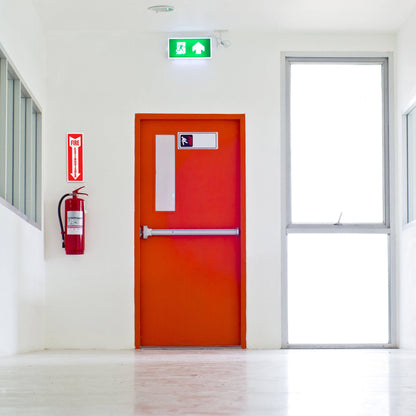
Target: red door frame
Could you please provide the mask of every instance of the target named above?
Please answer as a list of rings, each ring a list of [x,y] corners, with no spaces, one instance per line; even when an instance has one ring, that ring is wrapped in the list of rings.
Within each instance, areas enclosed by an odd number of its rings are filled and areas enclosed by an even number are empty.
[[[140,209],[140,142],[141,122],[147,120],[238,120],[240,129],[240,216],[241,220],[240,229],[241,255],[241,326],[240,330],[241,338],[241,348],[246,349],[246,186],[245,179],[246,175],[245,160],[245,114],[135,114],[135,228],[134,226],[135,233],[135,301],[135,346],[138,350],[141,346],[140,333],[140,226],[141,222]]]

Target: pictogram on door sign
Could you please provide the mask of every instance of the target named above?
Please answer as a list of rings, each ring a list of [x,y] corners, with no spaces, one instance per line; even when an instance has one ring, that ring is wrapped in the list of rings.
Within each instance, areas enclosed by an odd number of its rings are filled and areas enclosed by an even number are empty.
[[[180,146],[181,148],[188,147],[193,147],[193,135],[191,134],[181,134],[180,137]]]
[[[218,132],[202,132],[198,133],[184,132],[180,132],[178,135],[178,149],[218,149]]]
[[[67,182],[84,182],[84,174],[83,153],[83,149],[84,145],[83,140],[83,133],[67,133]]]

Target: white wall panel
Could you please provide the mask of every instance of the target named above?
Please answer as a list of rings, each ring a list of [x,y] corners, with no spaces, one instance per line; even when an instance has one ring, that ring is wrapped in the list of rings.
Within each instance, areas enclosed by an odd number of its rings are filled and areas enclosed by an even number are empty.
[[[393,51],[395,46],[395,36],[310,36],[228,33],[226,38],[232,41],[231,48],[215,50],[214,58],[208,61],[182,62],[168,60],[166,56],[166,36],[162,34],[147,34],[100,32],[60,32],[48,36],[48,119],[46,151],[46,208],[47,326],[47,348],[133,348],[134,341],[134,244],[138,237],[133,234],[134,204],[134,113],[246,113],[247,215],[247,338],[249,348],[279,348],[281,344],[280,253],[280,208],[281,204],[280,137],[280,51]],[[59,196],[75,188],[65,182],[65,134],[68,130],[85,132],[85,184],[87,188],[86,255],[76,257],[66,256],[60,246],[60,233],[56,217],[56,206]]]

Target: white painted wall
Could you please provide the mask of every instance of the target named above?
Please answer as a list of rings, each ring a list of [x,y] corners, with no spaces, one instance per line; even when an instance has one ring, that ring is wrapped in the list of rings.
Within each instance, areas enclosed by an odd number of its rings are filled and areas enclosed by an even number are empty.
[[[281,191],[280,150],[280,51],[394,51],[395,36],[370,36],[282,35],[229,33],[226,37],[232,41],[232,48],[215,50],[215,55],[211,61],[188,63],[166,60],[166,35],[102,32],[67,32],[50,33],[48,37],[48,116],[46,155],[45,213],[46,217],[47,348],[134,348],[134,238],[133,231],[134,209],[134,114],[139,112],[210,113],[246,113],[247,133],[247,338],[249,348],[279,348],[281,343],[280,258],[280,195]],[[75,187],[65,182],[65,133],[72,131],[85,132],[86,148],[85,154],[87,197],[86,252],[85,256],[66,256],[60,246],[60,235],[56,214],[56,206],[60,196]]]
[[[45,280],[44,261],[44,234],[0,203],[0,355],[40,349],[44,348],[44,306],[45,302],[44,287]],[[16,0],[10,1],[0,0],[0,42],[11,60],[35,98],[39,101],[43,108],[46,96],[45,70],[46,66],[46,42],[37,16],[33,8],[31,0]]]
[[[38,102],[44,107],[46,99],[46,39],[37,13],[34,8],[31,0],[0,0],[0,42],[5,49],[21,76]]]
[[[416,14],[413,14],[403,26],[398,34],[397,41],[397,97],[398,123],[399,163],[401,170],[399,192],[399,199],[401,203],[400,211],[401,217],[400,268],[400,336],[400,344],[401,348],[416,350],[416,233],[416,224],[404,225],[405,220],[405,195],[406,189],[404,163],[404,156],[405,147],[404,143],[402,115],[408,110],[411,105],[416,104],[416,50],[415,46],[416,32]]]

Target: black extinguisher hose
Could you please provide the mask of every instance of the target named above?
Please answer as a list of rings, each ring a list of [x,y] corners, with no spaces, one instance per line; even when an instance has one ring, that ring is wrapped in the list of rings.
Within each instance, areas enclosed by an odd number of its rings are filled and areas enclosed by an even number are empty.
[[[62,242],[62,248],[65,248],[65,234],[62,221],[61,212],[61,205],[63,201],[66,197],[73,195],[71,194],[66,194],[62,196],[58,204],[58,216],[61,230]]]

